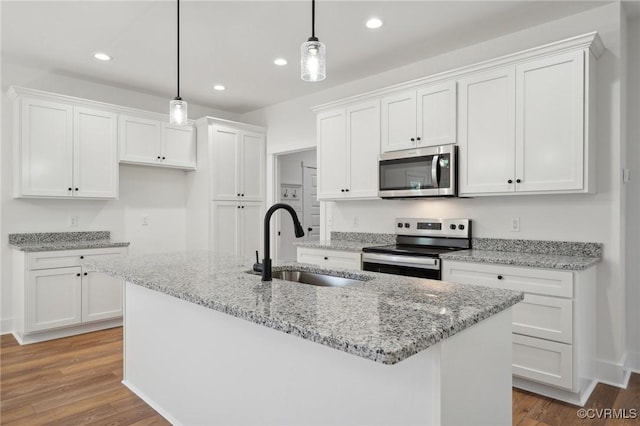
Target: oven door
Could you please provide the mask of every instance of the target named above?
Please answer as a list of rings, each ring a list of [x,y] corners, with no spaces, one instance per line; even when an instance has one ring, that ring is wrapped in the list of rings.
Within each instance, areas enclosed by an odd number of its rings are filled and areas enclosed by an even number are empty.
[[[425,257],[398,256],[383,254],[363,253],[362,264],[363,271],[368,271],[432,279],[439,280],[441,279],[440,259]]]
[[[379,155],[379,196],[383,198],[403,198],[437,196],[456,196],[455,172],[456,160],[456,145],[447,145],[446,146],[432,147],[386,153]]]

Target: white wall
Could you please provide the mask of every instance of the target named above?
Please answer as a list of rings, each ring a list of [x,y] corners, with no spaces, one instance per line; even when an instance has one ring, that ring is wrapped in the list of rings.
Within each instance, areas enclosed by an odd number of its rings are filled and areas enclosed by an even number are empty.
[[[186,216],[185,209],[186,173],[178,170],[126,165],[120,166],[120,196],[118,200],[105,201],[77,200],[12,199],[13,172],[12,153],[11,104],[6,95],[9,86],[15,85],[101,101],[163,113],[167,112],[169,99],[81,80],[39,69],[3,61],[2,66],[2,179],[1,212],[2,224],[1,303],[2,333],[10,330],[12,273],[11,268],[11,251],[8,246],[8,234],[19,232],[45,232],[103,230],[110,230],[114,239],[131,241],[130,253],[143,253],[181,250],[185,249]],[[205,108],[190,104],[190,118],[197,118],[207,114],[235,120],[235,115]],[[77,215],[79,219],[78,227],[70,228],[67,223],[69,215]],[[149,215],[149,226],[142,226],[142,215]]]
[[[274,153],[315,145],[315,117],[309,108],[316,105],[469,64],[596,30],[600,33],[606,49],[598,64],[598,111],[594,118],[597,122],[598,193],[593,195],[533,196],[514,196],[467,199],[409,201],[371,201],[328,203],[325,217],[332,216],[333,230],[342,231],[353,230],[354,217],[359,219],[358,232],[393,232],[393,218],[403,215],[421,217],[468,217],[474,220],[474,235],[480,237],[493,237],[601,242],[605,245],[604,261],[600,264],[598,272],[597,341],[602,375],[611,382],[619,382],[622,378],[619,366],[626,350],[624,302],[625,288],[623,277],[622,191],[620,175],[622,151],[621,134],[620,57],[620,4],[610,4],[579,14],[510,34],[380,74],[249,113],[242,117],[244,121],[256,122],[268,127],[268,153]],[[512,216],[521,218],[521,233],[508,232],[509,220]]]
[[[316,150],[312,149],[278,156],[279,162],[280,183],[297,184],[302,185],[303,181],[302,163],[309,166],[316,166]]]

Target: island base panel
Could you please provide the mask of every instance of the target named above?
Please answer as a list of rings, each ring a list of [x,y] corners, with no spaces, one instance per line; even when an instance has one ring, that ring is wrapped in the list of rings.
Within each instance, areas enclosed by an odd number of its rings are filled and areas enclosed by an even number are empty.
[[[335,424],[340,425],[448,424],[511,425],[511,309],[504,311],[394,365],[381,364],[132,284],[127,282],[125,300],[125,384],[172,423],[178,425],[250,424],[273,425]]]

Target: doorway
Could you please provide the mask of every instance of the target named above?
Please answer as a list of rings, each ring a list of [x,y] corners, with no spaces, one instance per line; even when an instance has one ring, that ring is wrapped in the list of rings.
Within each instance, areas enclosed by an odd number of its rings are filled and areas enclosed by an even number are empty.
[[[317,198],[317,183],[316,148],[302,151],[277,155],[276,202],[290,204],[296,212],[302,224],[305,234],[304,239],[296,239],[290,215],[280,210],[276,213],[277,217],[276,224],[276,248],[275,259],[282,261],[295,261],[297,252],[294,241],[319,241],[320,219],[320,207]]]

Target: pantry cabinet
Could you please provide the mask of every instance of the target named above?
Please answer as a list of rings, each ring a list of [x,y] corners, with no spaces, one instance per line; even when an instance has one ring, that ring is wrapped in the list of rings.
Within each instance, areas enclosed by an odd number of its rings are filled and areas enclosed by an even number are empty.
[[[317,119],[319,170],[319,191],[318,196],[320,200],[343,199],[358,199],[377,198],[378,186],[378,170],[377,163],[380,150],[380,106],[379,101],[375,100],[356,104],[317,115]]]
[[[256,249],[262,252],[263,248],[262,243],[262,225],[264,210],[264,204],[260,202],[220,201],[213,201],[211,212],[211,231],[212,251],[217,255],[249,256],[254,257]]]

